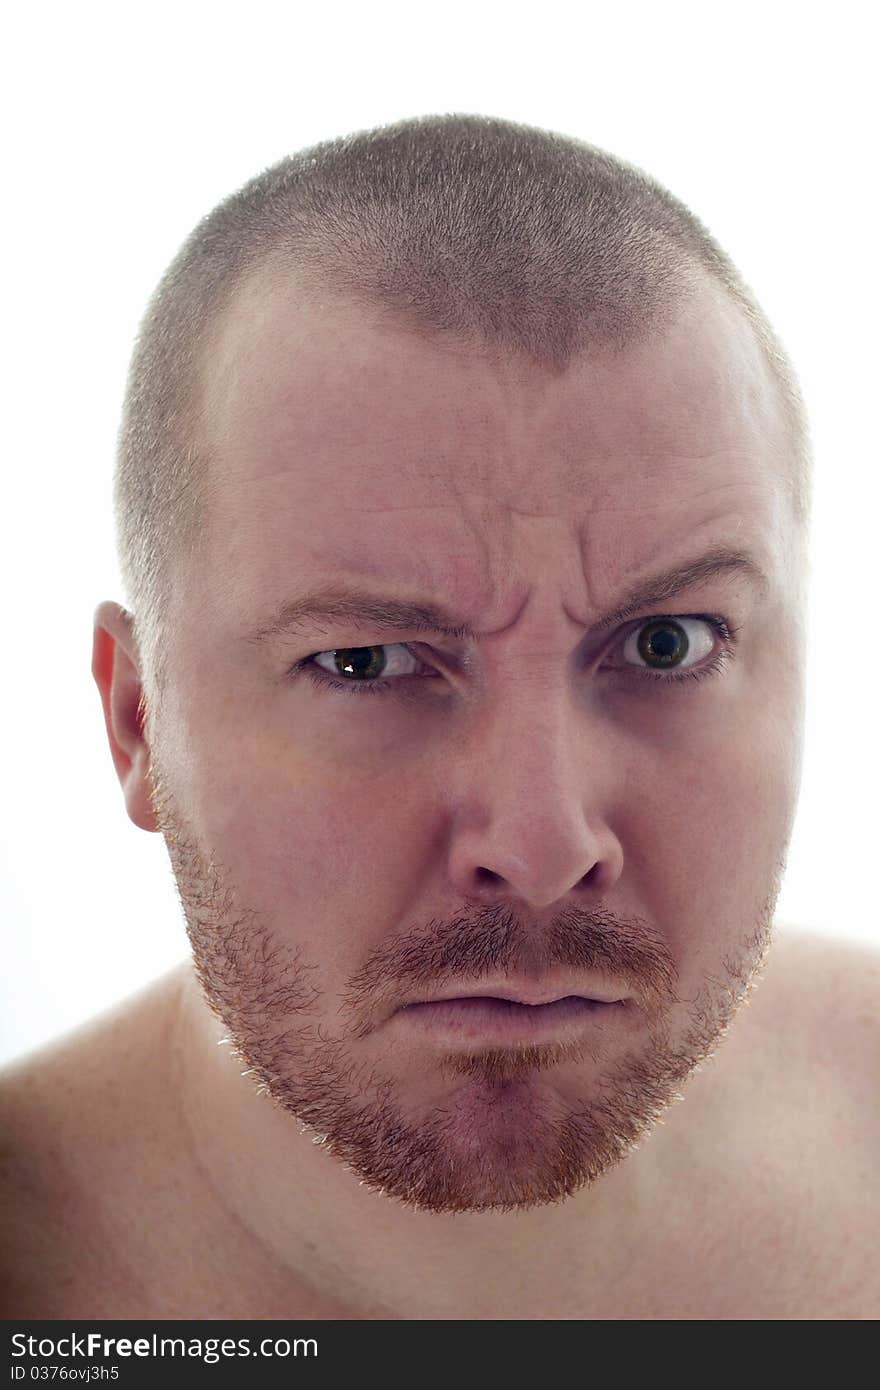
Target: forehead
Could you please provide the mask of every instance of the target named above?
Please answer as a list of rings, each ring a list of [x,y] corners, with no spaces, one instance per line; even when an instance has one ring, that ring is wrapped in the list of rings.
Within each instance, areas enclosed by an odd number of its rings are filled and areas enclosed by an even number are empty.
[[[786,431],[771,379],[753,335],[733,306],[711,289],[662,335],[619,353],[593,352],[575,359],[560,373],[495,349],[421,335],[330,292],[306,294],[295,279],[261,276],[245,282],[214,334],[205,364],[202,419],[215,487],[209,524],[212,558],[230,580],[266,592],[321,565],[330,579],[336,565],[428,587],[480,569],[484,577],[512,540],[515,520],[551,543],[572,527],[589,535],[598,574],[639,566],[661,556],[684,526],[731,539],[731,532],[772,533],[784,511],[781,478],[790,467]]]

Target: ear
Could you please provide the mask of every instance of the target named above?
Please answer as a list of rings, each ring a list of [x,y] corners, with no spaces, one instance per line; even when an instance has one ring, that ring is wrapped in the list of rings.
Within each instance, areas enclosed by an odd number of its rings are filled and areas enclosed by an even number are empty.
[[[134,638],[131,614],[119,605],[109,601],[100,604],[94,614],[92,673],[100,693],[109,743],[116,772],[123,789],[128,816],[137,826],[148,831],[159,831],[150,797],[149,769],[150,751],[143,734],[143,721],[139,710],[142,693],[139,656]]]

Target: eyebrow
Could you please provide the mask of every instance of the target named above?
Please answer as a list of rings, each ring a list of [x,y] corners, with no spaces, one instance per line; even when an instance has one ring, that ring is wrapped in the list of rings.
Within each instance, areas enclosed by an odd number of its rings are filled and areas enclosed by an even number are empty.
[[[460,622],[443,607],[434,603],[406,600],[364,591],[346,584],[333,583],[286,602],[263,624],[245,636],[247,641],[258,644],[286,635],[299,635],[317,627],[321,621],[337,622],[352,628],[430,633],[459,641],[476,641],[479,635],[469,626]],[[640,581],[614,610],[599,618],[592,626],[593,631],[604,631],[625,621],[640,610],[664,602],[682,592],[715,578],[733,575],[744,577],[762,596],[769,589],[768,578],[756,559],[747,551],[726,546],[718,546],[696,558]]]

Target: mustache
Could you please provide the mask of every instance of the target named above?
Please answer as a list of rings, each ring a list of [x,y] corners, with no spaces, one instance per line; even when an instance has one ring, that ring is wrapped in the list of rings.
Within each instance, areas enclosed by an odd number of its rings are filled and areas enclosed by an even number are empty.
[[[355,1014],[380,1009],[392,990],[447,987],[459,981],[508,974],[536,980],[558,967],[580,973],[595,972],[622,984],[648,1008],[673,998],[678,972],[666,941],[649,922],[625,920],[603,908],[584,912],[568,909],[544,927],[526,926],[509,908],[496,907],[474,914],[465,914],[447,922],[433,921],[426,932],[410,931],[383,941],[364,966],[350,980],[343,1007]]]

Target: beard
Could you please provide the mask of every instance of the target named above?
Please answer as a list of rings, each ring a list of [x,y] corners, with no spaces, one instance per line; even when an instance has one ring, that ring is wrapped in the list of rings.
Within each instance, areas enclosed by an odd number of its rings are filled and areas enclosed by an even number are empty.
[[[303,960],[302,950],[267,928],[259,912],[242,904],[232,876],[215,854],[205,854],[150,764],[151,801],[169,854],[202,996],[226,1033],[227,1051],[255,1087],[366,1187],[415,1210],[435,1212],[514,1211],[558,1202],[593,1184],[641,1144],[667,1108],[683,1099],[682,1085],[715,1051],[760,976],[772,939],[772,921],[785,863],[781,857],[766,896],[689,1001],[676,994],[678,972],[664,938],[650,924],[623,920],[603,909],[566,914],[547,932],[526,931],[510,912],[494,909],[386,940],[349,981],[338,1016],[349,1020],[335,1036],[328,1033],[329,1011],[321,1015],[320,963]],[[387,1063],[363,1056],[382,997],[400,1000],[406,984],[438,985],[488,974],[527,973],[558,966],[599,970],[627,984],[641,1001],[640,1028],[622,1034],[611,1028],[577,1042],[436,1052],[407,1079]]]

